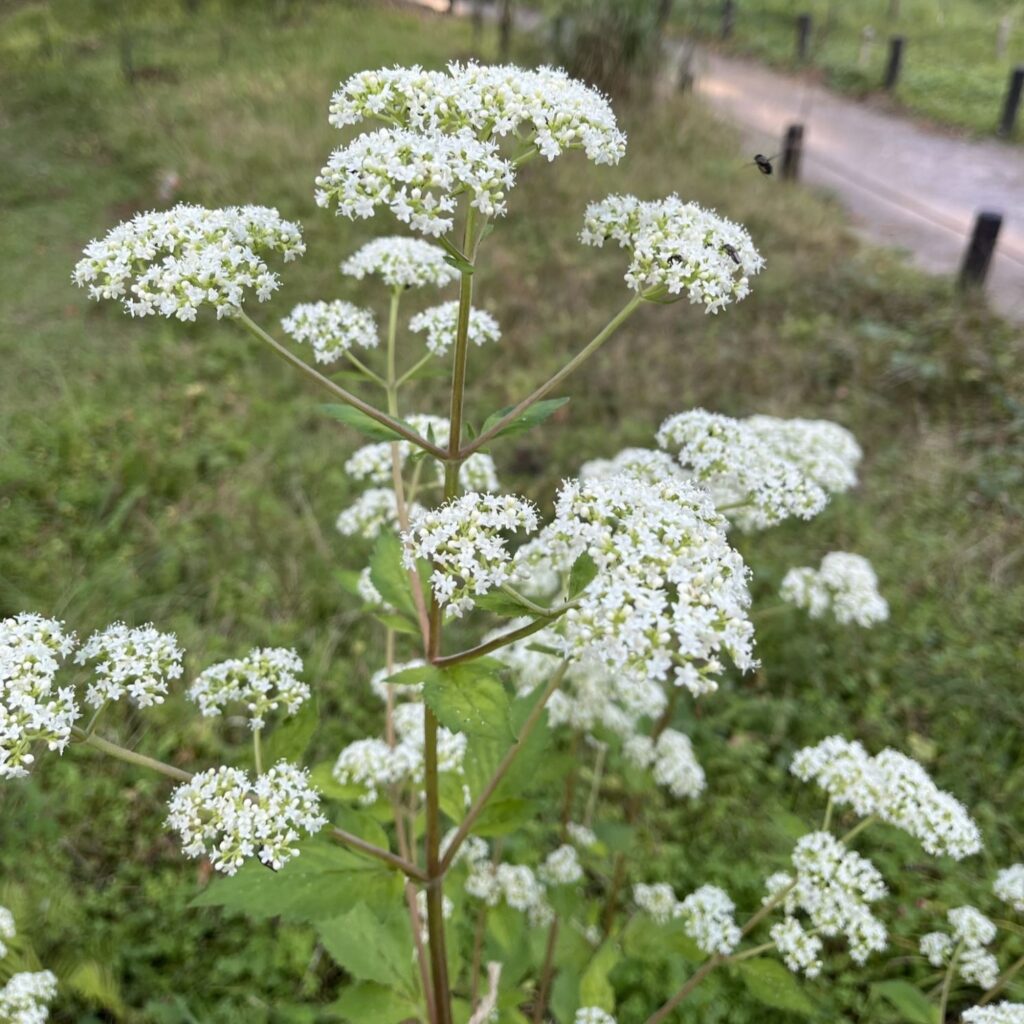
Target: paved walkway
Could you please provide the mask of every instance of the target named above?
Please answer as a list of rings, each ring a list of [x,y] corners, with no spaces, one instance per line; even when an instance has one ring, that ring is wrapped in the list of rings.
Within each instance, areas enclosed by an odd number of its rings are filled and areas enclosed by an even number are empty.
[[[741,129],[748,152],[777,153],[786,125],[802,122],[805,134],[802,180],[835,193],[849,211],[859,232],[871,242],[903,250],[916,265],[930,273],[956,275],[978,210],[987,209],[1003,213],[1004,223],[986,288],[993,305],[1007,317],[1024,323],[1024,146],[958,138],[836,94],[816,84],[751,63],[698,48],[691,61],[696,91],[708,104]],[[520,3],[516,11],[516,30],[530,32],[543,28],[543,18]],[[672,44],[666,71],[675,81],[685,44]],[[447,9],[447,0],[407,0],[420,6]],[[455,14],[470,13],[470,0],[455,0]],[[496,4],[484,4],[484,18],[495,18]]]

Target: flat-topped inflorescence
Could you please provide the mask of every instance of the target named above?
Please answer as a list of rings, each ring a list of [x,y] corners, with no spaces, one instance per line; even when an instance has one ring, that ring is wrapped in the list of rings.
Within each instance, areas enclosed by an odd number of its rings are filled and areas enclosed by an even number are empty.
[[[645,297],[684,296],[710,313],[716,313],[733,302],[742,300],[750,292],[750,277],[760,272],[764,263],[744,228],[694,203],[685,203],[676,195],[653,201],[642,201],[631,195],[612,195],[588,206],[580,239],[584,244],[601,247],[609,239],[628,251],[630,260],[625,279],[632,290]]]
[[[201,305],[212,305],[218,317],[235,315],[241,308],[247,292],[253,292],[259,301],[266,301],[279,286],[279,277],[268,268],[263,256],[276,252],[287,262],[305,253],[299,226],[281,218],[276,210],[255,205],[212,210],[183,203],[168,210],[143,213],[111,230],[103,239],[90,242],[71,276],[75,284],[88,288],[91,299],[117,299],[132,316],[161,315],[185,321],[194,320]]]
[[[324,364],[335,362],[353,347],[369,349],[378,347],[379,339],[374,313],[343,300],[334,300],[297,304],[281,322],[283,331],[296,342],[311,345],[316,362]]]
[[[401,236],[378,237],[363,246],[339,265],[342,273],[360,280],[368,276],[378,276],[387,287],[406,289],[430,286],[442,287],[455,281],[459,276],[458,270],[447,261],[445,250],[439,246],[417,238]]]
[[[924,935],[920,941],[920,951],[933,967],[946,967],[952,964],[963,981],[986,990],[992,988],[999,979],[999,965],[995,956],[985,948],[996,938],[997,926],[987,917],[971,905],[950,909],[947,916],[951,927],[950,932],[934,932]]]
[[[888,604],[878,589],[878,579],[870,562],[861,556],[852,553],[835,551],[824,556],[818,569],[810,567],[796,567],[787,572],[780,586],[780,596],[783,600],[807,611],[812,618],[823,618],[829,611],[840,624],[854,623],[865,628],[887,620],[889,616]]]
[[[87,689],[86,702],[94,707],[126,697],[138,707],[143,708],[163,703],[168,691],[169,682],[180,678],[183,671],[182,660],[183,654],[174,635],[159,631],[150,623],[137,627],[129,627],[123,623],[114,623],[103,630],[93,634],[79,650],[74,658],[79,665],[93,661],[96,676]]]
[[[426,347],[434,355],[440,357],[446,355],[456,341],[459,309],[459,301],[451,301],[418,313],[410,320],[409,327],[412,332],[425,334]],[[478,347],[490,342],[497,342],[501,336],[500,327],[494,317],[486,311],[472,308],[469,317],[467,339]]]
[[[1012,907],[1015,912],[1024,914],[1024,863],[1017,863],[999,871],[993,886],[993,891],[998,898]]]

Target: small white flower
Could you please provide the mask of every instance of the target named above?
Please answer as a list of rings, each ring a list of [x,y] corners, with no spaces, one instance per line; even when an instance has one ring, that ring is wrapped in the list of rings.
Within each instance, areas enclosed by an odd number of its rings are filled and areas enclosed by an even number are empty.
[[[458,271],[446,261],[446,253],[441,247],[419,239],[399,236],[389,236],[375,239],[363,246],[340,265],[341,272],[360,280],[369,275],[378,275],[386,286],[393,288],[415,288],[427,286],[442,287],[456,280],[459,275]]]
[[[948,934],[941,932],[932,932],[921,937],[919,949],[933,967],[941,967],[947,964],[954,945],[952,938]]]
[[[787,916],[784,921],[774,924],[770,930],[770,936],[788,968],[795,973],[802,973],[809,977],[815,977],[821,972],[823,965],[821,957],[823,950],[822,940],[818,936],[808,933],[797,919]]]
[[[180,835],[184,854],[193,858],[208,857],[215,869],[232,876],[247,859],[255,857],[276,870],[298,854],[297,844],[303,833],[316,834],[328,821],[319,811],[319,794],[310,784],[307,772],[283,760],[252,781],[244,771],[228,767],[219,767],[200,773],[174,790],[169,804],[168,827]]]
[[[426,333],[426,347],[434,356],[443,357],[455,343],[457,336],[459,301],[451,301],[417,313],[409,322],[409,328],[413,333]],[[468,341],[479,347],[487,343],[497,342],[501,336],[500,328],[494,317],[485,311],[471,307],[468,325]]]
[[[705,789],[706,783],[705,773],[696,758],[689,737],[672,729],[665,729],[655,743],[654,754],[653,776],[655,783],[668,789],[674,797],[694,799]]]
[[[566,823],[566,830],[570,838],[575,845],[582,848],[587,849],[591,848],[597,844],[598,838],[594,831],[585,825],[573,822]]]
[[[732,302],[742,300],[749,292],[749,279],[765,265],[744,228],[693,203],[684,203],[676,194],[660,200],[644,202],[631,195],[612,195],[588,206],[580,239],[586,245],[602,246],[606,240],[612,240],[630,252],[630,263],[625,278],[632,289],[640,294],[651,292],[673,295],[685,294],[692,303],[703,305],[707,313],[715,313]]]
[[[934,967],[945,967],[956,955],[956,970],[963,981],[987,990],[995,985],[999,976],[999,966],[996,957],[985,949],[996,937],[997,929],[994,923],[974,907],[964,906],[949,910],[948,915],[952,935],[936,932],[923,936],[920,942],[920,950]]]
[[[579,861],[577,852],[574,846],[565,843],[549,855],[539,869],[539,875],[543,882],[550,886],[573,884],[582,880],[584,873]]]
[[[6,942],[13,940],[16,936],[16,930],[14,917],[10,910],[0,906],[0,959],[4,958],[7,953],[7,949]]]
[[[310,695],[310,687],[298,678],[303,669],[303,661],[294,650],[281,648],[253,649],[244,659],[233,659],[211,666],[198,677],[188,691],[188,696],[199,705],[202,714],[207,717],[220,716],[228,705],[238,703],[245,704],[249,712],[251,729],[263,728],[266,714],[284,707],[286,715],[294,715]]]
[[[1024,914],[1024,863],[1017,863],[998,872],[993,888],[995,896],[1012,907],[1015,912]]]
[[[965,1011],[962,1016],[963,1024],[1024,1024],[1024,1003],[1012,1003],[1005,1001],[989,1006],[972,1008]]]
[[[195,320],[200,305],[213,305],[218,317],[235,315],[241,308],[247,290],[255,293],[258,301],[266,301],[280,284],[276,274],[270,271],[263,259],[264,253],[279,252],[286,263],[306,251],[298,225],[283,220],[276,210],[254,206],[210,210],[183,204],[166,211],[143,213],[111,230],[104,239],[90,242],[71,276],[76,285],[88,288],[91,299],[117,299],[132,316],[161,315],[186,321]]]
[[[806,609],[812,618],[821,618],[830,610],[840,624],[854,623],[865,628],[886,620],[889,615],[888,604],[878,591],[878,579],[869,561],[855,554],[835,551],[823,557],[819,570],[807,567],[794,568],[788,571],[780,586],[780,598],[800,608]]]
[[[680,915],[680,905],[671,886],[666,883],[645,884],[638,883],[633,886],[633,899],[639,909],[648,914],[658,923],[663,924]]]
[[[517,580],[518,575],[502,533],[533,532],[537,527],[537,514],[531,503],[514,495],[497,496],[472,492],[431,511],[420,511],[412,517],[409,532],[403,535],[406,565],[413,568],[417,559],[425,559],[435,566],[430,581],[436,599],[457,616],[472,607],[474,597]]]
[[[97,678],[88,686],[86,702],[94,707],[126,697],[138,707],[143,708],[162,703],[168,691],[168,683],[182,676],[182,652],[173,634],[160,632],[151,623],[132,628],[122,623],[115,623],[92,635],[77,653],[75,659],[81,665],[94,660]]]
[[[44,1024],[49,1018],[49,1005],[57,996],[57,980],[54,974],[49,971],[15,973],[0,990],[0,1020],[7,1024]]]
[[[336,528],[342,535],[350,537],[358,536],[367,539],[375,539],[385,528],[398,526],[398,509],[394,491],[389,488],[370,488],[364,492],[349,506],[340,513],[336,521]],[[410,514],[414,514],[420,508],[414,505],[410,510]]]
[[[282,330],[295,341],[312,346],[315,361],[322,364],[332,363],[340,359],[351,347],[374,348],[380,343],[375,319],[371,311],[356,306],[344,300],[335,300],[330,302],[320,301],[296,305],[287,317],[281,320]]]
[[[368,605],[379,608],[386,609],[390,607],[386,603],[373,583],[371,576],[371,569],[368,565],[360,573],[356,583],[356,587],[359,595]]]
[[[35,760],[30,748],[36,743],[45,743],[50,750],[63,751],[70,738],[71,729],[79,714],[73,688],[56,688],[55,677],[64,660],[74,649],[76,642],[75,634],[65,632],[64,623],[31,613],[22,613],[0,621],[0,779],[25,776]]]
[[[602,1009],[595,1007],[585,1007],[577,1010],[574,1020],[574,1024],[616,1024],[616,1018]]]
[[[735,906],[725,891],[713,885],[704,885],[685,898],[679,905],[676,915],[683,919],[686,932],[704,953],[727,955],[733,951],[740,941],[741,933],[734,920]]]

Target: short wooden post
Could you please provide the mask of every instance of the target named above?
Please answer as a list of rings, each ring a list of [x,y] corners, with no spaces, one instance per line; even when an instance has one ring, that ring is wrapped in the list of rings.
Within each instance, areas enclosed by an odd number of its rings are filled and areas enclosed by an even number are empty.
[[[958,285],[963,289],[981,288],[986,280],[1003,220],[1002,214],[991,211],[981,211],[977,216],[971,238],[963,260]]]
[[[995,45],[995,55],[997,59],[1002,59],[1006,54],[1013,26],[1013,13],[1008,13],[1001,18],[997,26]]]
[[[735,19],[735,0],[724,0],[722,10],[721,33],[721,38],[725,40],[729,39],[733,34]]]
[[[1024,90],[1024,65],[1019,65],[1012,71],[1000,121],[997,131],[1000,136],[1007,137],[1013,133]]]
[[[797,34],[796,41],[796,57],[797,61],[802,63],[808,61],[810,46],[810,40],[812,25],[812,16],[808,13],[804,13],[797,16],[796,23]]]
[[[869,65],[875,38],[875,31],[872,26],[868,25],[862,29],[860,36],[860,44],[858,54],[858,67],[863,69]]]
[[[792,124],[787,127],[783,141],[782,158],[780,173],[783,180],[796,181],[799,177],[803,147],[804,129],[803,124]]]
[[[905,45],[905,36],[892,36],[890,40],[889,55],[883,85],[886,90],[893,90],[898,82],[901,74]]]

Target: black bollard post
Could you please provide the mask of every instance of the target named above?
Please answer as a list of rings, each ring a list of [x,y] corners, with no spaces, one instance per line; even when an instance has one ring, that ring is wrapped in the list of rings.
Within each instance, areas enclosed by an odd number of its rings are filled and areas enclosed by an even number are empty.
[[[962,265],[958,284],[962,289],[979,288],[983,285],[988,273],[1003,220],[1002,214],[991,211],[981,211],[977,216],[971,238]]]
[[[889,55],[883,85],[886,90],[893,90],[898,82],[901,74],[905,44],[905,36],[892,36],[890,42]]]
[[[735,17],[735,0],[724,0],[722,9],[721,36],[723,40],[729,39],[733,33]]]
[[[1019,65],[1012,71],[1000,121],[997,131],[1000,136],[1007,137],[1013,134],[1024,89],[1024,65]]]
[[[796,54],[797,61],[802,63],[807,61],[809,56],[812,19],[810,14],[806,13],[797,16],[796,23],[797,31]]]
[[[781,178],[785,180],[796,181],[799,177],[804,135],[804,126],[800,124],[792,124],[787,127],[783,141],[782,158],[780,173]]]

